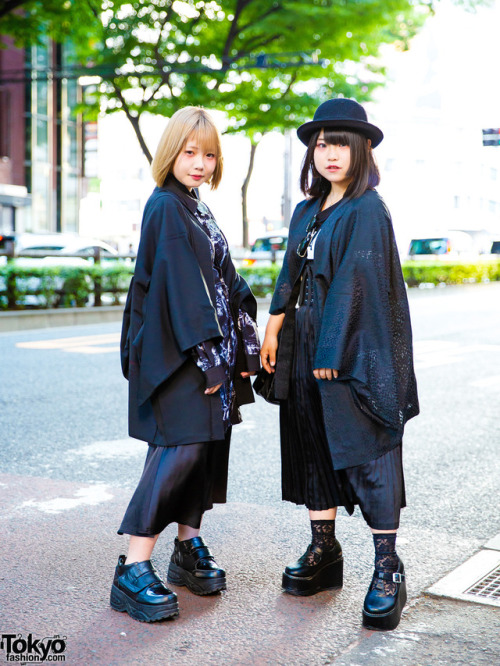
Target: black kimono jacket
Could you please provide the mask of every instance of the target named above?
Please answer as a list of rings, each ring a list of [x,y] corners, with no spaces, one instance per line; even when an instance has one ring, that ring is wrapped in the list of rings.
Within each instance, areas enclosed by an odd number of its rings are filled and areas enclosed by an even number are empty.
[[[123,374],[129,381],[129,435],[164,447],[225,439],[220,394],[205,395],[205,377],[196,364],[191,351],[197,344],[210,340],[217,342],[222,338],[217,316],[214,280],[209,237],[196,221],[192,211],[197,207],[196,201],[186,195],[181,185],[172,179],[163,187],[155,188],[145,207],[136,264],[125,307],[121,340],[121,358]],[[256,302],[247,284],[237,273],[229,256],[222,267],[223,278],[228,287],[233,311],[245,310],[252,318],[256,318]],[[237,365],[234,383],[238,406],[254,400],[249,378],[241,380],[239,373],[247,369]]]
[[[315,243],[313,269],[313,308],[316,333],[314,367],[339,369],[338,380],[318,380],[325,419],[325,427],[331,451],[335,449],[335,433],[327,417],[332,381],[349,381],[358,408],[380,425],[396,431],[395,445],[401,441],[405,422],[419,412],[413,361],[411,325],[407,297],[389,211],[379,194],[369,189],[360,198],[342,201],[323,223]],[[278,279],[270,310],[271,315],[287,311],[281,334],[275,382],[277,397],[286,399],[293,351],[294,307],[286,308],[305,261],[297,256],[296,248],[306,233],[307,224],[320,209],[321,203],[318,199],[304,200],[297,206],[290,225],[289,240],[282,270]],[[377,458],[386,450],[353,451],[334,460],[336,468],[352,466]]]

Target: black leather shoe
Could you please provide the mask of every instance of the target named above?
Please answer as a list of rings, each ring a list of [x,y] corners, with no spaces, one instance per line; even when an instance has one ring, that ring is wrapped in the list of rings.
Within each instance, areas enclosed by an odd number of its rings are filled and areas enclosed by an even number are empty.
[[[169,583],[181,586],[187,586],[190,591],[198,595],[207,595],[226,589],[226,580],[225,571],[217,565],[210,551],[200,536],[188,540],[180,541],[175,537],[174,550],[172,554],[167,577]]]
[[[331,550],[323,550],[318,546],[310,544],[302,557],[292,565],[287,566],[283,575],[282,586],[285,592],[293,595],[304,596],[311,595],[323,590],[341,588],[343,584],[343,561],[342,550],[339,542],[335,539],[335,547]],[[312,558],[315,564],[309,564]]]
[[[116,569],[112,586],[110,600],[111,607],[117,611],[126,612],[134,619],[145,622],[153,622],[178,615],[179,611],[176,594],[166,587],[150,561],[146,561],[125,565],[126,556],[120,555]]]
[[[385,573],[377,571],[374,572],[371,585],[365,598],[363,610],[363,626],[370,629],[379,630],[392,630],[396,628],[400,622],[401,614],[407,599],[406,583],[403,562],[399,558],[399,566],[397,573]],[[396,594],[387,594],[383,581],[396,584]]]

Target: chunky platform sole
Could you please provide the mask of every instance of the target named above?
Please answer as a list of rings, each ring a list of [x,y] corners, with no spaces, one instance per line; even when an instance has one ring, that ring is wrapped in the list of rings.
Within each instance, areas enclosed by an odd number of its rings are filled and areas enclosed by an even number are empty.
[[[197,595],[203,596],[212,594],[226,589],[226,580],[225,576],[214,578],[201,578],[182,568],[170,561],[167,577],[168,583],[179,586],[187,586],[190,591]]]
[[[179,615],[179,609],[177,600],[164,604],[142,604],[133,600],[129,597],[121,590],[113,585],[110,598],[110,604],[113,609],[120,612],[126,612],[134,619],[143,622],[155,622]]]
[[[339,589],[343,587],[343,557],[333,562],[327,564],[323,567],[315,574],[309,577],[300,577],[291,575],[283,572],[282,587],[285,592],[292,595],[301,596],[308,596],[324,590]]]
[[[363,626],[368,629],[382,631],[395,629],[399,624],[402,611],[406,603],[407,597],[406,583],[404,580],[399,586],[398,592],[396,598],[396,602],[393,608],[389,612],[377,614],[366,612],[363,608]]]

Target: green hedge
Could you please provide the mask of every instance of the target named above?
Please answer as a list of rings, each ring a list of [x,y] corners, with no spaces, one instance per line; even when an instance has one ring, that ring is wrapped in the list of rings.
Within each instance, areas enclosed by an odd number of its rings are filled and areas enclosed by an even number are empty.
[[[90,265],[86,267],[17,267],[14,261],[0,268],[0,309],[9,309],[79,307],[104,301],[111,304],[119,304],[121,295],[126,292],[133,272],[133,265],[121,262],[111,265]]]
[[[248,283],[256,297],[264,297],[273,293],[277,278],[281,269],[281,265],[276,264],[266,267],[239,267],[237,270]]]
[[[16,266],[14,261],[0,268],[0,309],[24,309],[28,307],[46,308],[79,306],[103,304],[118,304],[127,290],[134,268],[133,264],[121,262],[111,265],[103,265],[84,267],[58,267],[28,268]],[[475,282],[500,281],[500,259],[485,259],[476,263],[410,261],[403,263],[403,274],[408,287],[416,287],[422,284],[441,284],[454,285]],[[247,281],[257,297],[265,297],[272,294],[280,269],[278,264],[266,267],[242,267],[237,270]]]
[[[475,264],[454,262],[408,261],[402,264],[404,279],[409,287],[417,287],[422,284],[440,284],[455,285],[495,281],[500,281],[500,259],[484,259]],[[249,283],[256,296],[262,297],[272,293],[280,270],[279,264],[274,266],[258,268],[248,267],[237,269],[240,273]]]
[[[416,287],[423,283],[438,285],[439,284],[456,285],[467,283],[476,283],[500,280],[500,259],[486,259],[473,263],[448,262],[412,261],[404,262],[402,266],[405,280],[409,287]]]

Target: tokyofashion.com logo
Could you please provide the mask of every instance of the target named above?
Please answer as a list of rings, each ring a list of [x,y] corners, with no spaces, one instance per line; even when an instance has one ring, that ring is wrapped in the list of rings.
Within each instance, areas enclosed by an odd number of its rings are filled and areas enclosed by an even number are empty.
[[[25,637],[21,634],[1,634],[0,643],[0,650],[5,651],[5,658],[7,662],[35,663],[50,662],[65,662],[65,657],[64,653],[66,649],[66,636],[62,637],[56,634],[52,637],[36,638],[30,633]]]

